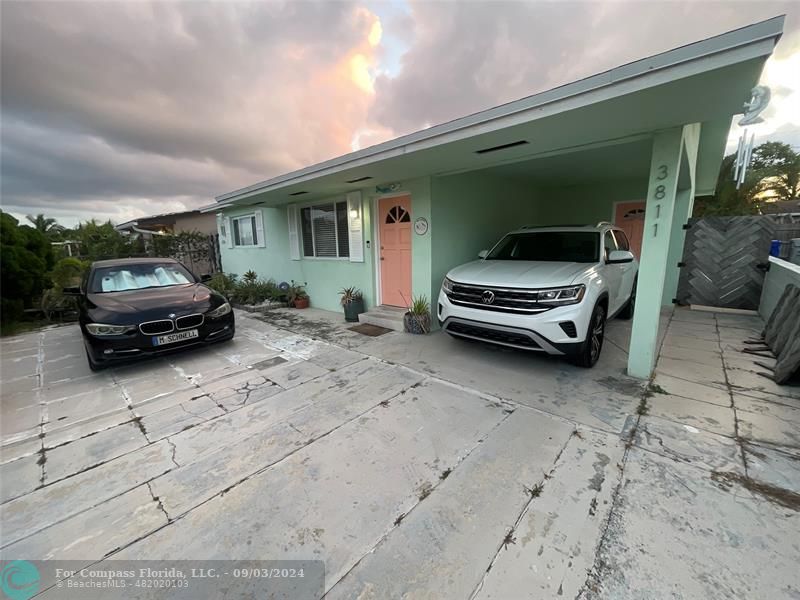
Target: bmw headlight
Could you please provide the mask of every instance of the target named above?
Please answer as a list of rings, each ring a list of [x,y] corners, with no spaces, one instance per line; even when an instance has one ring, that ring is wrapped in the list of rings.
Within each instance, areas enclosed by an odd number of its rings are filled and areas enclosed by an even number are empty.
[[[136,329],[136,325],[117,325],[94,323],[85,325],[87,330],[90,334],[100,337],[103,336],[119,335],[127,333]]]
[[[452,293],[453,289],[453,282],[446,277],[445,277],[442,284],[442,288],[445,292],[446,293]]]
[[[225,302],[218,307],[206,313],[207,318],[218,318],[227,314],[231,312],[231,305],[227,302]]]
[[[581,284],[580,285],[539,291],[537,299],[541,303],[556,305],[567,305],[580,303],[585,293],[585,285]]]

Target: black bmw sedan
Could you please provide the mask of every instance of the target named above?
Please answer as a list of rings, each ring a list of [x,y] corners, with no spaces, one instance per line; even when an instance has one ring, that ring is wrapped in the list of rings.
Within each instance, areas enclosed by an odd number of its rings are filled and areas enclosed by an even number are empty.
[[[228,340],[235,334],[234,315],[230,305],[222,295],[206,286],[178,261],[166,258],[141,258],[97,261],[92,264],[79,287],[64,289],[64,294],[78,297],[80,323],[90,368],[97,370],[116,361],[151,355],[184,347]]]

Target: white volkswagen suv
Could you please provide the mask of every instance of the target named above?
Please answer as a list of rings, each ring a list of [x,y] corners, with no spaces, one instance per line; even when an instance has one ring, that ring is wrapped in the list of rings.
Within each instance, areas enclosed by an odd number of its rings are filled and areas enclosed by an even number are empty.
[[[634,309],[638,265],[623,231],[609,223],[602,222],[594,226],[565,226],[527,227],[508,233],[489,251],[481,251],[478,260],[452,269],[445,278],[438,299],[438,322],[449,335],[568,357],[581,367],[592,367],[599,358],[603,343],[606,320],[619,314],[622,318],[631,318]]]

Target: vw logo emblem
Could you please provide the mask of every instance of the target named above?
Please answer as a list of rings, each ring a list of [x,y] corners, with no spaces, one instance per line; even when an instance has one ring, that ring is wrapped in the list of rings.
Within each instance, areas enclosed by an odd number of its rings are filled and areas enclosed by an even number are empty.
[[[487,290],[482,293],[481,299],[484,304],[491,304],[493,303],[495,299],[495,295],[492,291],[488,290]]]

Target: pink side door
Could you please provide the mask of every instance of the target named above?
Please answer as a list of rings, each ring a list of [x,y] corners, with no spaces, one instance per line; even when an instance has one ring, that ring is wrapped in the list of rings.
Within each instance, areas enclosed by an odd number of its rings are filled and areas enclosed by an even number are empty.
[[[643,237],[644,226],[645,206],[645,202],[624,202],[616,204],[615,215],[615,224],[624,231],[630,243],[631,251],[639,260],[641,256],[641,248]]]
[[[379,212],[381,299],[382,304],[401,307],[406,307],[406,301],[410,304],[411,292],[411,237],[412,233],[411,210],[411,200],[410,196],[379,199]]]

